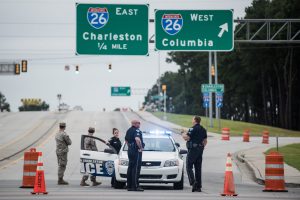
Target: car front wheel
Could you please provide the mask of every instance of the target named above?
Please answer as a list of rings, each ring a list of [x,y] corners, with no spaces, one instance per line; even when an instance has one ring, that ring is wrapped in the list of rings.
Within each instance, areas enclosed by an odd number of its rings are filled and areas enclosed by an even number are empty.
[[[182,176],[180,181],[173,184],[173,188],[176,190],[183,190],[184,186],[184,174],[182,171]]]
[[[115,189],[123,189],[124,188],[126,183],[124,182],[120,182],[116,180],[115,176],[112,178],[114,178],[113,185]]]

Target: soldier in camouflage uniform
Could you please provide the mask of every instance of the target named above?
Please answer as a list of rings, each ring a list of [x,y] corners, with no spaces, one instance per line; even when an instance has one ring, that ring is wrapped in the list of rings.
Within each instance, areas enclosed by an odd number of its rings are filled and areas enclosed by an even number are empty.
[[[58,163],[58,185],[68,185],[68,182],[64,181],[63,178],[65,170],[66,170],[67,162],[68,146],[72,144],[72,142],[71,140],[65,131],[66,125],[65,123],[60,123],[59,126],[60,129],[58,133],[57,133],[55,137],[56,143],[56,151]]]
[[[93,138],[87,137],[84,140],[84,146],[85,150],[96,151],[98,151],[95,140]],[[86,179],[87,181],[89,176],[88,174],[84,175],[83,176],[80,185],[83,186],[88,186],[90,185],[86,183]],[[101,184],[101,182],[96,182],[96,176],[90,175],[90,180],[91,180],[93,184],[91,185],[96,186]],[[88,134],[89,136],[93,136],[95,129],[91,127],[88,130]]]

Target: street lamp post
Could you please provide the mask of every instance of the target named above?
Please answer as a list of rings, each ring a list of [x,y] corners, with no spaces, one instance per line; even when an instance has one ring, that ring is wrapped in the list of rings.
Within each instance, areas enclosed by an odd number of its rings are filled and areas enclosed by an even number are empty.
[[[158,51],[157,55],[158,53],[158,77],[157,81],[158,93],[159,98],[161,95],[161,90],[160,75],[160,51]],[[158,103],[159,101],[158,106],[158,110],[161,110],[161,102],[159,99]]]

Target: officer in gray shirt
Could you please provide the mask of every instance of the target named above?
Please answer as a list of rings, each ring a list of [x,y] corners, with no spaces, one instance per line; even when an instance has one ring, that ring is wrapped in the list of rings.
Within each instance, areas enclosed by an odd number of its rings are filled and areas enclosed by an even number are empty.
[[[58,163],[58,185],[68,185],[69,183],[63,180],[64,173],[66,169],[67,163],[67,158],[68,150],[69,152],[68,146],[72,144],[72,142],[71,140],[65,131],[66,125],[66,123],[60,123],[59,126],[60,130],[59,131],[56,135],[55,137],[56,143],[56,151]]]
[[[84,146],[85,150],[96,151],[98,151],[95,140],[94,139],[90,137],[86,137],[84,140]],[[89,175],[87,174],[85,175],[83,175],[80,185],[83,186],[90,186],[84,181],[88,180]],[[101,184],[101,182],[96,182],[96,176],[90,175],[90,180],[91,180],[93,184],[91,185],[96,186]],[[94,132],[95,132],[95,128],[90,127],[88,130],[88,134],[89,136],[93,136]]]

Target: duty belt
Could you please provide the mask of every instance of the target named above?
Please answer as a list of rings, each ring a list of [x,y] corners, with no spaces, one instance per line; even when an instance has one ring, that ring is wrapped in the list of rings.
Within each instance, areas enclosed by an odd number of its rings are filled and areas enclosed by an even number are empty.
[[[193,143],[192,146],[192,148],[200,147],[204,147],[204,145],[200,143],[201,144]]]
[[[135,147],[135,143],[129,143],[129,147]]]

